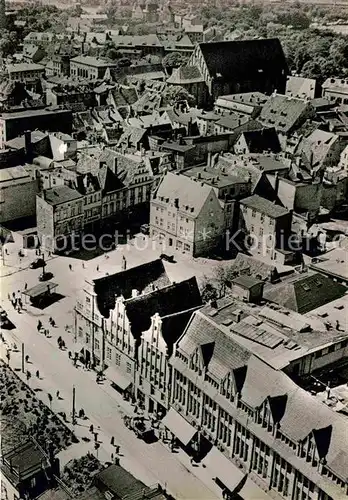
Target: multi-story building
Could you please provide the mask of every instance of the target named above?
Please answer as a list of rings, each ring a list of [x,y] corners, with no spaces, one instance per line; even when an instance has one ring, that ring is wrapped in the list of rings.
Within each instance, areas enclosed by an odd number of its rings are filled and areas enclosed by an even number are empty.
[[[266,95],[260,92],[247,92],[247,93],[227,95],[220,95],[214,104],[214,110],[218,113],[223,114],[236,113],[249,116],[253,118],[257,117],[261,110],[263,105],[267,102],[268,98]]]
[[[67,250],[71,248],[72,238],[79,237],[82,233],[84,225],[83,208],[83,196],[75,190],[65,186],[58,186],[53,188],[44,190],[36,196],[37,231],[42,246],[52,251],[59,250]],[[74,244],[78,244],[78,239]]]
[[[110,378],[118,390],[122,392],[134,392],[136,354],[139,344],[139,337],[133,335],[137,325],[137,319],[131,324],[127,316],[126,303],[133,298],[161,289],[170,285],[170,281],[166,273],[162,260],[159,259],[130,269],[125,269],[127,264],[124,259],[124,270],[112,275],[86,282],[77,299],[76,307],[75,334],[76,338],[84,347],[85,361],[105,371],[105,375]]]
[[[72,78],[77,78],[89,80],[93,80],[102,79],[105,75],[105,73],[108,69],[117,68],[117,63],[112,63],[102,59],[90,56],[82,55],[74,58],[70,60],[70,74]]]
[[[137,353],[137,370],[135,376],[135,396],[143,405],[146,411],[152,413],[156,411],[163,414],[169,408],[169,393],[168,388],[171,378],[170,368],[167,362],[173,352],[173,346],[183,332],[193,312],[202,305],[201,299],[196,279],[194,277],[182,282],[136,297],[125,302],[127,316],[133,331],[135,324],[141,336],[141,341]]]
[[[288,258],[292,258],[293,253],[288,251],[291,232],[292,216],[292,212],[281,206],[277,205],[258,195],[253,195],[240,201],[240,206],[241,210],[240,217],[241,227],[250,240],[248,243],[250,252],[256,255],[260,254],[267,259],[285,263]]]
[[[52,109],[47,107],[43,109],[24,109],[20,111],[6,112],[0,113],[0,149],[2,148],[5,142],[18,136],[24,134],[25,131],[31,131],[38,129],[49,131],[57,131],[71,133],[72,129],[72,114],[71,110],[63,109]]]
[[[222,203],[213,187],[202,180],[196,179],[190,179],[187,175],[168,173],[163,179],[157,190],[153,195],[150,206],[150,234],[152,238],[158,238],[169,253],[173,249],[195,256],[209,253],[218,247],[223,240],[225,231],[231,227],[233,218],[233,200],[226,196],[226,203]],[[230,185],[225,189],[229,191]]]
[[[11,64],[7,66],[8,77],[10,81],[18,81],[23,82],[27,85],[34,85],[43,77],[45,73],[45,67],[39,64],[29,63],[19,63],[17,64]]]
[[[346,464],[347,456],[347,423],[345,419],[296,384],[285,371],[291,366],[298,376],[300,363],[309,373],[313,370],[307,358],[315,360],[329,340],[324,332],[320,334],[311,333],[311,340],[308,345],[308,334],[299,333],[304,324],[289,316],[267,308],[261,308],[260,313],[264,316],[257,316],[254,309],[230,299],[229,306],[226,298],[195,313],[186,330],[175,346],[174,353],[169,362],[172,368],[171,407],[161,423],[187,452],[205,463],[213,456],[215,463],[224,463],[226,467],[215,467],[214,476],[228,498],[236,487],[236,466],[259,484],[285,499],[334,500],[347,498],[348,488]],[[347,353],[347,337],[336,335],[330,339],[334,349]],[[288,326],[288,330],[280,326],[283,319]],[[207,455],[208,442],[214,445]],[[242,485],[241,478],[237,473],[238,483]],[[227,458],[230,461],[229,473]]]
[[[279,39],[259,39],[257,40],[229,41],[197,44],[189,60],[189,65],[198,67],[207,85],[212,102],[219,96],[243,92],[251,92],[258,91],[270,95],[273,91],[284,92],[288,70],[284,54]]]
[[[339,78],[329,78],[322,84],[323,93],[323,97],[327,99],[332,102],[339,104],[348,104],[348,80]]]
[[[0,169],[0,223],[7,222],[26,217],[34,217],[36,212],[36,195],[39,190],[39,185],[38,180],[32,176],[30,170],[22,166],[13,166],[9,168]]]

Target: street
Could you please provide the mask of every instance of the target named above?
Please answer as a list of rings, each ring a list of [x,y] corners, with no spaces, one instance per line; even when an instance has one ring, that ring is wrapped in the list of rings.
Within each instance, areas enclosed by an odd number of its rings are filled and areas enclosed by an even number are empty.
[[[100,445],[99,458],[109,462],[113,450],[110,445],[111,437],[115,437],[115,443],[121,447],[121,464],[147,485],[158,483],[167,488],[168,492],[178,499],[212,499],[221,498],[221,490],[216,484],[207,470],[191,464],[188,456],[181,450],[177,453],[173,453],[160,441],[147,445],[123,424],[122,415],[130,405],[110,385],[108,381],[101,384],[96,384],[94,372],[84,370],[81,366],[74,367],[68,356],[68,351],[78,350],[78,345],[74,342],[73,329],[73,312],[77,292],[81,289],[86,278],[92,279],[121,270],[122,254],[126,255],[128,268],[159,257],[153,250],[140,251],[133,247],[117,250],[88,261],[81,261],[73,258],[53,257],[47,260],[47,270],[53,273],[52,281],[58,284],[58,293],[62,295],[61,299],[41,311],[24,302],[24,310],[19,313],[12,306],[8,296],[23,290],[25,285],[29,288],[37,284],[41,269],[13,269],[13,274],[1,278],[1,304],[16,328],[11,331],[3,331],[9,347],[15,341],[20,352],[20,344],[24,343],[25,354],[29,355],[30,363],[26,368],[34,374],[38,369],[42,380],[38,380],[33,376],[30,382],[31,387],[41,389],[36,395],[48,404],[47,393],[54,395],[59,390],[60,399],[53,399],[52,408],[55,412],[64,412],[70,417],[72,409],[72,390],[74,385],[76,392],[76,410],[83,408],[88,418],[85,422],[79,419],[74,431],[82,442],[60,453],[62,467],[69,460],[90,451],[95,453],[93,439],[90,443],[84,440],[89,435],[88,429],[91,424],[98,430]],[[178,281],[196,274],[202,276],[212,270],[203,261],[197,262],[191,259],[184,260],[178,264],[164,263],[171,281]],[[267,498],[264,493],[250,481],[248,499]],[[21,353],[11,353],[10,367],[19,369],[21,365]],[[39,319],[49,331],[49,337],[37,332],[37,323]],[[66,343],[66,350],[59,350],[56,340],[60,335]],[[35,260],[35,252],[28,250],[27,261]],[[47,323],[50,316],[55,320],[57,327],[53,328]],[[3,347],[1,355],[5,358],[6,351]],[[64,328],[69,324],[69,332]]]

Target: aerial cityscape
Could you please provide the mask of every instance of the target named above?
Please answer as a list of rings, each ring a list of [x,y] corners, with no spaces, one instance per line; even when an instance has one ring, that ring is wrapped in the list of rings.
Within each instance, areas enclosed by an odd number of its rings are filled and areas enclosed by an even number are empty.
[[[348,500],[348,0],[190,0],[81,0],[0,0],[0,366],[1,500]]]

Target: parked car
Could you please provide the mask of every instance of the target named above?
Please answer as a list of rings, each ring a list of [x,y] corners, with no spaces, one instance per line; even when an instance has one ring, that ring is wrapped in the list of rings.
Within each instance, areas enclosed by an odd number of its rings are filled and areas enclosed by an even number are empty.
[[[163,253],[160,256],[160,258],[163,260],[165,260],[169,262],[174,263],[174,255],[170,255]]]
[[[53,278],[53,273],[49,272],[44,272],[42,273],[41,273],[39,277],[39,281],[42,281],[40,282],[51,280],[49,279]]]
[[[39,258],[32,262],[31,263],[29,267],[32,269],[35,269],[40,268],[45,266],[45,262],[43,258]]]
[[[146,235],[148,235],[150,231],[150,227],[149,224],[142,224],[140,227],[140,232]]]
[[[0,306],[0,326],[1,328],[5,328],[9,326],[10,322],[7,316],[7,312]]]

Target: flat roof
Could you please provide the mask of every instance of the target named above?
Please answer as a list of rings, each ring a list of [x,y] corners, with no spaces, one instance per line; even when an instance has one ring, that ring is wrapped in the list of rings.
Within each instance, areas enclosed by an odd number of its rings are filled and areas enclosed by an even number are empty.
[[[38,284],[31,288],[23,291],[23,294],[33,298],[39,297],[45,293],[50,293],[59,285],[57,284],[52,282],[48,282],[44,283],[44,282]]]
[[[31,71],[35,71],[42,70],[44,73],[45,69],[44,66],[40,65],[41,64],[27,63],[19,63],[17,64],[11,64],[7,66],[7,71],[10,73],[18,72]]]
[[[8,120],[22,118],[24,117],[49,115],[60,113],[58,114],[72,114],[72,111],[67,109],[53,108],[43,108],[39,109],[26,109],[21,111],[0,113],[0,119]]]
[[[74,58],[69,61],[75,63],[83,64],[94,67],[100,67],[104,68],[112,66],[117,66],[117,62],[109,62],[103,59],[98,58],[90,56],[78,56]]]
[[[57,205],[82,198],[84,196],[77,191],[68,187],[64,185],[62,186],[58,186],[53,188],[47,189],[43,191],[42,197],[45,201],[51,205]]]

